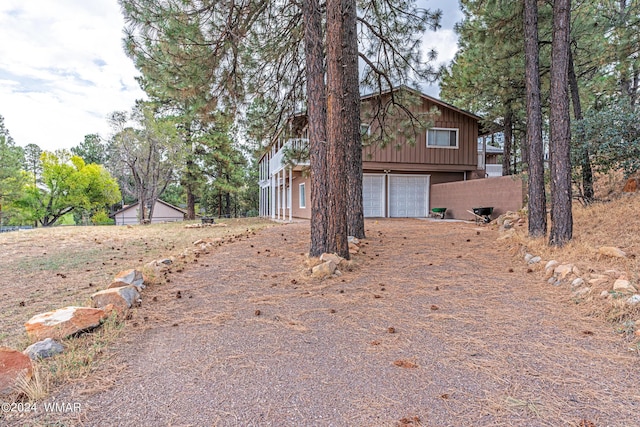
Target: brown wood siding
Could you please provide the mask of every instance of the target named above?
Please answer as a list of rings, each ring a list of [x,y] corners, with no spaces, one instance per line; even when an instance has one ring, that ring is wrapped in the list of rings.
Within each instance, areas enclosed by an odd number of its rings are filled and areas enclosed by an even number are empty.
[[[408,169],[413,169],[410,165],[437,165],[439,169],[472,170],[476,168],[477,160],[477,150],[478,122],[472,117],[441,105],[437,106],[428,99],[423,98],[420,106],[413,108],[416,113],[426,113],[436,106],[441,114],[436,118],[434,127],[441,128],[458,129],[458,148],[432,148],[426,146],[426,132],[421,132],[416,139],[415,144],[409,144],[403,136],[399,136],[396,141],[383,148],[376,146],[365,147],[363,151],[363,161],[366,169],[369,162],[372,169],[374,164],[397,163],[407,164]]]

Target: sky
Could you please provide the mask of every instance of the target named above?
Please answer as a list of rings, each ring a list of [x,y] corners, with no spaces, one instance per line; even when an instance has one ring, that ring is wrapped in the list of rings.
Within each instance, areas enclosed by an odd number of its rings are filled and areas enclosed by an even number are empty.
[[[122,49],[123,20],[117,0],[1,0],[0,5],[0,108],[0,115],[4,117],[6,126],[17,145],[24,146],[33,143],[48,151],[64,148],[68,149],[81,143],[87,134],[97,133],[106,139],[111,133],[106,117],[113,111],[130,110],[136,100],[145,97],[134,78],[139,74]],[[448,63],[455,55],[457,39],[452,29],[454,24],[462,18],[457,0],[418,0],[418,5],[431,9],[440,9],[444,12],[441,29],[436,32],[426,31],[423,41],[424,50],[435,48],[439,53],[437,63]],[[438,96],[437,86],[423,88],[431,96]]]

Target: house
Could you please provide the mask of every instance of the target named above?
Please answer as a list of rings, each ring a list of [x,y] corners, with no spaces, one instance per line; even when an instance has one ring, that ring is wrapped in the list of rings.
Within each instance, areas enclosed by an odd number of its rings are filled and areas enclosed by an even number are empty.
[[[157,200],[155,203],[151,223],[174,222],[183,221],[185,216],[186,212],[179,208],[161,200]],[[111,215],[115,220],[116,225],[122,225],[139,224],[139,202],[125,207]]]
[[[415,144],[411,144],[402,136],[396,136],[396,140],[384,147],[373,145],[363,146],[363,204],[365,217],[427,217],[430,210],[430,187],[435,184],[467,180],[485,177],[485,157],[479,160],[478,154],[479,122],[481,117],[404,86],[381,94],[362,96],[363,118],[375,103],[383,102],[399,90],[411,91],[419,101],[411,108],[414,113],[426,113],[435,108],[440,112],[435,118],[434,126],[418,135]],[[259,161],[260,215],[275,219],[310,218],[310,178],[303,173],[309,162],[298,162],[293,166],[283,160],[286,150],[298,150],[308,147],[306,114],[299,114],[292,117],[287,128],[273,140]]]
[[[498,177],[502,176],[503,169],[502,164],[502,156],[504,152],[503,149],[490,145],[486,144],[485,138],[484,136],[478,139],[478,161],[479,169],[484,169],[486,177]]]

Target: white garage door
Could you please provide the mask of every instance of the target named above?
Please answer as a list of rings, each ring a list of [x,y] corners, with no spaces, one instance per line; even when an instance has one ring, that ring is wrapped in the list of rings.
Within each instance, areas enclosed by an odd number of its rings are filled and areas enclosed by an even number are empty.
[[[363,174],[363,209],[364,217],[384,217],[385,215],[384,205],[385,197],[384,175]]]
[[[429,176],[401,175],[389,175],[389,217],[426,217],[428,214],[428,203],[429,197],[428,193],[429,187]]]

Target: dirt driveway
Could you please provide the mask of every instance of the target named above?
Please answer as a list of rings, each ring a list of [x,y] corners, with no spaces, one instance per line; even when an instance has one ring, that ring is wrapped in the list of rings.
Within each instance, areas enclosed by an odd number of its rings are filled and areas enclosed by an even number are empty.
[[[498,232],[472,224],[415,220],[381,220],[366,222],[368,237],[350,272],[345,270],[341,277],[318,281],[305,274],[305,253],[308,246],[308,222],[267,229],[216,249],[182,272],[172,272],[170,282],[146,290],[143,304],[127,323],[125,337],[111,348],[91,377],[66,387],[48,400],[81,404],[81,414],[42,414],[33,421],[89,425],[150,426],[397,426],[628,426],[640,424],[640,394],[638,390],[637,355],[629,353],[610,325],[583,315],[569,299],[566,290],[547,285],[539,273],[528,273],[523,262],[507,254],[496,240]]]

